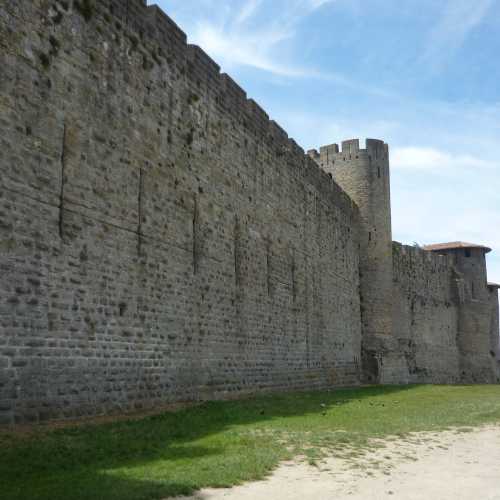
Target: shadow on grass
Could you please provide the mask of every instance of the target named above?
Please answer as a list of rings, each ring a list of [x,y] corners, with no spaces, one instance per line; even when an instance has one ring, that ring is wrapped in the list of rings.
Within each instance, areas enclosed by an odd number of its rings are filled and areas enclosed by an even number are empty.
[[[351,402],[371,398],[370,403],[376,405],[377,398],[412,391],[414,386],[336,390],[327,392],[285,393],[232,402],[211,402],[174,413],[168,413],[143,419],[57,430],[45,435],[13,442],[3,448],[0,457],[0,480],[3,500],[58,500],[114,499],[127,500],[158,499],[170,496],[188,494],[203,486],[227,486],[263,476],[290,452],[272,436],[273,431],[279,433],[293,422],[308,427],[304,417],[317,417]]]

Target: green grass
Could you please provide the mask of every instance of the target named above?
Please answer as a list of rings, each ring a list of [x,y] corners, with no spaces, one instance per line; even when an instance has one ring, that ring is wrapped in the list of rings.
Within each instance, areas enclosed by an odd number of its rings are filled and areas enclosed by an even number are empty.
[[[141,419],[39,432],[27,435],[0,433],[0,497],[4,500],[84,500],[115,499],[125,500],[160,499],[173,495],[188,494],[202,487],[226,487],[265,476],[282,460],[301,455],[312,464],[317,464],[330,449],[350,456],[369,444],[369,439],[456,427],[462,430],[485,423],[500,422],[500,386],[441,387],[437,386],[413,386],[409,387],[386,387],[275,395],[234,402],[214,402],[172,413]]]

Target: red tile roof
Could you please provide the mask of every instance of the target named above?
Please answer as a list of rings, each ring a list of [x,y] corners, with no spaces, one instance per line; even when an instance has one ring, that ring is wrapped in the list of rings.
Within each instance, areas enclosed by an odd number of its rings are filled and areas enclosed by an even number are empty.
[[[491,248],[481,245],[471,243],[463,242],[451,242],[447,243],[443,243],[437,244],[427,245],[422,248],[425,250],[435,252],[448,250],[463,249],[483,249],[487,253],[491,252]]]

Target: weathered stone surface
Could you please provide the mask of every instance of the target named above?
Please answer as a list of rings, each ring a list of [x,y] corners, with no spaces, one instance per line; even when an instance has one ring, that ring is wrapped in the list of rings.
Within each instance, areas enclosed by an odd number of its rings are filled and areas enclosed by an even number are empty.
[[[185,35],[156,7],[145,7],[143,1],[95,1],[83,14],[73,2],[23,1],[2,3],[0,21],[0,103],[1,137],[0,234],[2,279],[0,283],[0,395],[3,422],[72,417],[139,408],[172,401],[224,397],[256,391],[357,384],[360,344],[357,208],[348,197],[253,101],[198,48],[186,45]]]
[[[459,352],[457,342],[459,313],[460,305],[457,299],[454,266],[451,258],[431,253],[416,247],[405,246],[395,243],[393,247],[394,274],[393,295],[393,332],[399,348],[403,353],[407,361],[409,380],[414,383],[453,383],[459,381]]]
[[[366,151],[354,140],[309,158],[258,105],[198,47],[187,45],[185,34],[156,6],[146,7],[144,0],[62,1],[7,0],[0,7],[0,327],[0,423],[32,422],[146,408],[174,401],[229,397],[262,391],[355,385],[361,381],[361,358],[377,382],[440,381],[466,380],[459,372],[463,367],[471,380],[492,380],[490,351],[499,314],[492,291],[476,304],[458,294],[454,267],[426,254],[413,258],[409,249],[393,256],[391,238],[388,148],[382,141],[368,141]],[[334,179],[316,165],[325,153],[336,155],[343,174],[321,162]],[[484,313],[475,341],[468,321]],[[460,344],[471,357],[459,353]],[[349,159],[338,156],[349,149]]]
[[[405,367],[404,359],[399,355],[391,337],[392,327],[392,304],[393,300],[392,285],[393,278],[390,184],[389,147],[381,140],[366,139],[366,149],[360,148],[359,139],[343,141],[340,148],[335,144],[321,148],[316,160],[346,192],[358,206],[360,211],[360,293],[363,300],[361,311],[363,333],[362,344],[363,375],[366,383],[403,383],[402,372]]]

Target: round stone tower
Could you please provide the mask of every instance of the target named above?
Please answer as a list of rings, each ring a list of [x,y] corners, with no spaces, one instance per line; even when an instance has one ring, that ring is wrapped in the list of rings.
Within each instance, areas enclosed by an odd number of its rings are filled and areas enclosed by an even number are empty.
[[[309,153],[334,179],[359,207],[361,219],[360,248],[360,274],[361,312],[363,333],[362,350],[363,370],[365,382],[382,383],[399,383],[406,382],[408,378],[406,362],[402,357],[395,354],[397,351],[392,334],[392,298],[393,276],[391,215],[390,186],[389,149],[387,144],[380,140],[366,139],[366,149],[360,149],[359,139],[343,141],[341,149],[335,144],[322,147],[319,154],[314,150]]]
[[[452,255],[456,274],[457,292],[457,300],[459,307],[457,340],[459,352],[459,365],[460,369],[459,378],[463,383],[489,383],[497,381],[497,354],[492,337],[492,322],[496,325],[497,311],[493,307],[494,301],[491,297],[493,285],[487,284],[486,254],[490,252],[490,248],[480,245],[462,242],[454,242],[426,246],[425,249],[443,255]],[[496,333],[498,340],[498,329]]]

